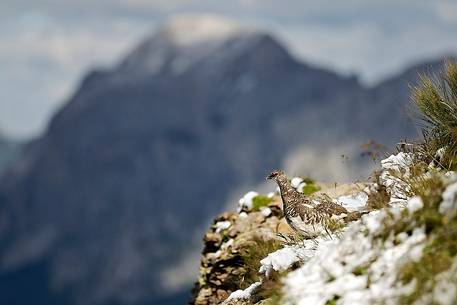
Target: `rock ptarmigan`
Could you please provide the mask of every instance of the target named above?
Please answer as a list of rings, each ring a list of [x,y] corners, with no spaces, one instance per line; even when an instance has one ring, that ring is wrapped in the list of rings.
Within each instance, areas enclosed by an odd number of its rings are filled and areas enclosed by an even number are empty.
[[[269,179],[275,180],[279,187],[283,205],[284,216],[288,224],[294,231],[307,238],[314,237],[324,232],[328,232],[327,228],[331,223],[348,216],[349,212],[343,207],[335,203],[328,202],[316,204],[307,196],[293,188],[283,171],[275,170],[266,178]]]

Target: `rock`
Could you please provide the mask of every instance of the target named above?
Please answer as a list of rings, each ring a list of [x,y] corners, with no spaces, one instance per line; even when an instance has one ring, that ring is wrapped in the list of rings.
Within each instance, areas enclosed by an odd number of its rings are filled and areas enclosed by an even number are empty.
[[[279,241],[278,232],[290,232],[285,229],[286,224],[282,218],[282,212],[280,206],[280,198],[276,197],[274,201],[268,206],[271,210],[271,214],[267,218],[259,211],[247,211],[245,217],[232,213],[223,213],[216,217],[213,224],[224,221],[230,221],[231,225],[228,229],[218,232],[216,226],[211,226],[210,230],[203,237],[204,247],[202,252],[203,256],[201,262],[199,279],[195,284],[193,291],[193,298],[189,304],[202,305],[206,305],[219,304],[225,301],[232,292],[246,285],[246,277],[253,273],[256,274],[259,270],[250,270],[246,267],[244,259],[242,254],[249,250],[252,245],[253,241],[259,238],[263,240],[274,240]],[[248,300],[238,301],[232,300],[226,304],[250,304]],[[278,227],[282,229],[277,230]]]

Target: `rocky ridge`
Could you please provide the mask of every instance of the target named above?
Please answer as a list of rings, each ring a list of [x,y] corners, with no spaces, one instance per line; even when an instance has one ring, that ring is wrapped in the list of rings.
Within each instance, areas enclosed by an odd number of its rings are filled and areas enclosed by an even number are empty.
[[[194,288],[194,298],[190,304],[311,304],[315,305],[412,304],[416,305],[429,304],[451,305],[457,302],[457,181],[456,172],[436,170],[432,165],[421,164],[416,153],[400,152],[381,161],[382,169],[373,175],[373,181],[363,184],[334,187],[324,186],[322,190],[311,195],[316,200],[331,200],[349,208],[366,211],[361,219],[314,239],[303,239],[293,236],[282,218],[279,196],[271,197],[272,201],[258,211],[255,203],[246,209],[244,198],[239,213],[225,213],[216,218],[210,230],[204,237],[205,246],[200,269],[200,277]],[[260,195],[253,194],[244,196],[255,201]]]
[[[266,196],[260,195],[255,192],[249,192],[240,200],[238,212],[224,212],[215,218],[209,230],[203,237],[204,247],[202,254],[199,278],[194,287],[191,304],[202,305],[219,304],[223,302],[237,304],[243,303],[250,304],[262,304],[267,300],[271,300],[277,297],[277,285],[275,276],[270,277],[275,268],[282,272],[298,268],[303,255],[297,245],[301,240],[288,225],[283,215],[281,199],[278,193],[271,193]],[[333,185],[310,182],[312,180],[295,177],[292,181],[292,185],[302,192],[308,190],[317,198],[323,195],[339,198],[339,203],[350,208],[355,206],[349,202],[354,194],[365,197],[360,191],[366,187],[364,183],[353,184]],[[272,289],[275,291],[256,295],[251,300],[229,299],[230,295],[241,289],[249,289],[255,281],[263,279],[260,289]],[[293,248],[292,255],[285,264],[266,260],[262,264],[260,260],[266,258],[269,254],[282,248],[287,250]],[[259,200],[261,204],[256,204]]]

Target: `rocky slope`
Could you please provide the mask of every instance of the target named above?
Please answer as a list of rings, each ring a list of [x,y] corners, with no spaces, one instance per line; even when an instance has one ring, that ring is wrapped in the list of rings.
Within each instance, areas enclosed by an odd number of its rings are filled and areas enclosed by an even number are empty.
[[[194,288],[194,296],[190,304],[311,304],[316,305],[393,304],[432,304],[449,305],[457,303],[457,174],[453,172],[442,172],[420,164],[416,153],[401,152],[382,161],[382,170],[376,174],[376,181],[356,186],[325,187],[319,192],[312,195],[316,201],[332,200],[350,209],[364,211],[364,215],[359,220],[312,239],[302,239],[291,232],[282,218],[277,195],[259,211],[254,205],[237,213],[223,214],[217,218],[204,238],[205,246],[200,268],[200,277]],[[248,197],[255,203],[261,195]]]
[[[228,196],[236,189],[258,183],[268,169],[279,167],[298,146],[335,147],[348,141],[384,140],[411,135],[413,130],[403,124],[403,117],[396,120],[399,105],[405,105],[407,100],[392,99],[384,95],[362,87],[356,79],[347,77],[297,61],[274,37],[261,31],[241,29],[224,21],[174,21],[139,45],[112,69],[93,71],[85,77],[77,91],[53,118],[45,135],[28,145],[23,154],[0,181],[0,303],[28,304],[32,302],[68,304],[153,304],[187,288],[171,286],[164,280],[164,273],[185,257],[205,228],[206,220],[221,211]],[[24,283],[35,288],[26,294],[20,293]],[[401,123],[385,125],[385,117]],[[400,87],[407,86],[402,78]]]

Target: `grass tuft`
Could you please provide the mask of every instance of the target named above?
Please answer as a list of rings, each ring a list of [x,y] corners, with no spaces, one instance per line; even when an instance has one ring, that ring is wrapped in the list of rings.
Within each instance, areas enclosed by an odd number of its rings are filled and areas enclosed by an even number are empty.
[[[264,258],[269,254],[278,250],[282,247],[282,243],[275,239],[266,239],[257,236],[247,242],[240,251],[240,254],[244,263],[244,267],[245,267],[247,271],[244,280],[244,284],[242,285],[242,289],[247,288],[251,284],[255,282],[261,280],[258,272],[261,266],[260,261]]]
[[[457,64],[454,62],[448,62],[440,75],[436,75],[432,77],[421,75],[419,85],[413,88],[412,95],[413,101],[420,113],[426,151],[428,158],[446,169],[451,170],[457,169]],[[443,149],[442,153],[436,153]]]

